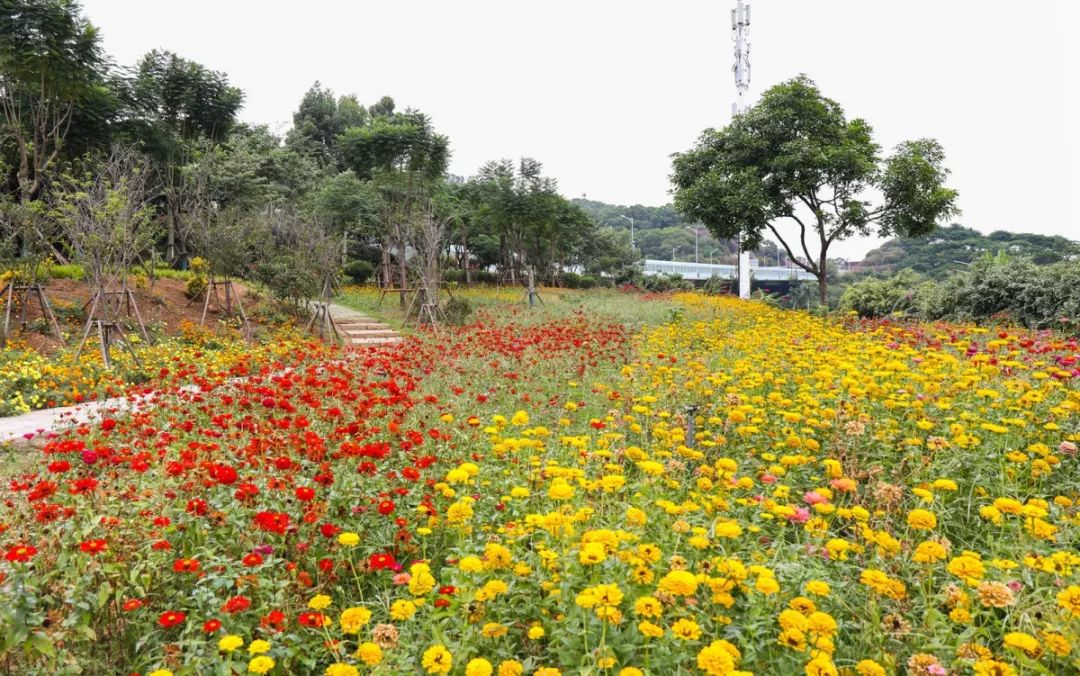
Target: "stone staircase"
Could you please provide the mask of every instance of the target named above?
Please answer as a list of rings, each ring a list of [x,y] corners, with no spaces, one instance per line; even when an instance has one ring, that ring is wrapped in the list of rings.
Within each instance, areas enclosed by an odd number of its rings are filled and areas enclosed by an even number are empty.
[[[386,324],[378,322],[361,312],[333,303],[330,306],[330,314],[346,344],[358,346],[389,344],[400,342],[403,336]]]

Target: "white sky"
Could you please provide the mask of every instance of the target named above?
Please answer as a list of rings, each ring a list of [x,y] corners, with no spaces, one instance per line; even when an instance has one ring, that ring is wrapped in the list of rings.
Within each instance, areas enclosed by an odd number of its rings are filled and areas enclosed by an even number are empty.
[[[226,73],[247,95],[241,118],[284,132],[303,93],[318,79],[339,94],[356,93],[364,104],[389,93],[401,107],[419,107],[452,142],[452,173],[469,176],[486,160],[527,155],[541,160],[564,194],[615,203],[657,205],[669,202],[670,153],[688,149],[703,128],[727,124],[734,95],[729,10],[735,0],[586,0],[525,3],[505,0],[282,1],[198,0],[83,0],[85,14],[103,31],[105,48],[121,64],[132,64],[148,50],[162,47]],[[985,232],[1000,229],[1080,237],[1080,54],[1074,33],[1080,26],[1079,0],[752,0],[752,101],[761,90],[804,71],[850,115],[868,119],[886,150],[904,139],[931,136],[943,142],[964,213],[958,221]],[[834,254],[857,259],[877,242],[861,239],[838,246]]]

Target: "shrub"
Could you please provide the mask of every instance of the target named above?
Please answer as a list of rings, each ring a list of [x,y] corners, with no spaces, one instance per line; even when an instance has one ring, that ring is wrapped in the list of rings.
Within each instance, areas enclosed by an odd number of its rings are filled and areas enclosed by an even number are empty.
[[[353,260],[344,266],[343,271],[351,280],[354,284],[364,284],[374,275],[375,269],[371,263],[365,260]]]
[[[464,325],[468,317],[473,311],[470,302],[462,298],[455,297],[448,301],[443,309],[443,313],[448,323],[458,326]]]
[[[897,313],[908,315],[916,313],[919,306],[918,294],[922,278],[912,270],[906,269],[887,279],[870,278],[864,279],[847,287],[840,299],[840,309],[847,311],[853,311],[862,317],[881,317]]]

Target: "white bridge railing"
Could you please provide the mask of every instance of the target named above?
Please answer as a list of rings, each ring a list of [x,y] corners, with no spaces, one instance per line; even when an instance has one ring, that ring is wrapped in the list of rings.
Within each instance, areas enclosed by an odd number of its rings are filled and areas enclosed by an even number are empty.
[[[677,274],[685,279],[693,281],[704,281],[714,277],[733,280],[737,278],[737,265],[698,263],[645,259],[643,270],[645,275]],[[752,279],[756,281],[810,281],[816,279],[813,275],[799,268],[759,266],[750,268]]]

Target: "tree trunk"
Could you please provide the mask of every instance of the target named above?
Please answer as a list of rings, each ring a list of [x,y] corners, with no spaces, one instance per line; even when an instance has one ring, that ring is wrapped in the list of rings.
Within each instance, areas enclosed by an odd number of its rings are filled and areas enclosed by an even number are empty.
[[[462,219],[461,229],[462,249],[462,257],[465,283],[467,287],[471,285],[471,275],[468,244],[467,229]]]
[[[403,236],[398,243],[399,261],[400,283],[400,305],[402,309],[406,309],[407,300],[406,298],[407,294],[405,290],[408,286],[407,265],[405,255],[406,246]]]

